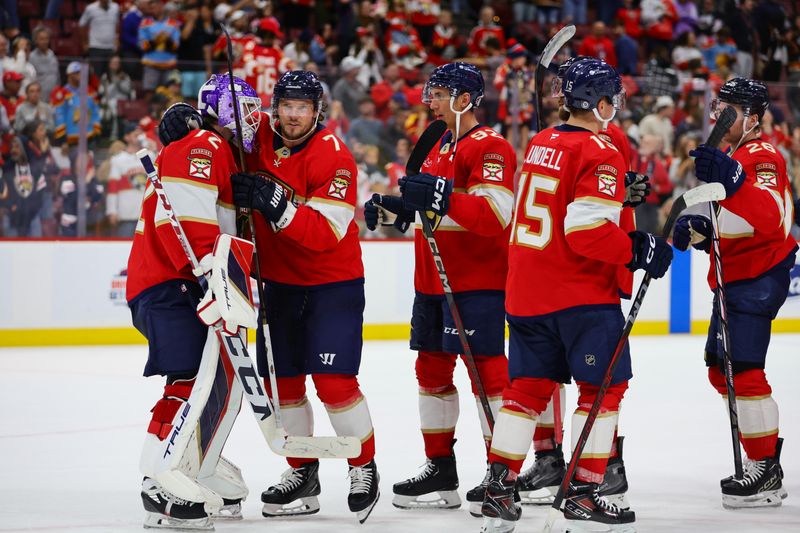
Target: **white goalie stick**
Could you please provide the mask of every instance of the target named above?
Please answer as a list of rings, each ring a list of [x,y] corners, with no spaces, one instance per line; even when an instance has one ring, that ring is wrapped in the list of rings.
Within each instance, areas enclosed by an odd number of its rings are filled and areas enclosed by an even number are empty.
[[[542,131],[543,120],[541,115],[542,103],[542,84],[545,71],[548,69],[555,55],[576,33],[576,27],[573,25],[567,25],[560,30],[552,37],[543,50],[534,73],[535,111],[537,123],[537,132]]]
[[[220,342],[223,357],[228,359],[251,407],[264,437],[270,449],[278,455],[303,458],[356,458],[361,452],[361,441],[354,437],[321,437],[287,436],[284,430],[276,425],[276,417],[270,400],[264,390],[247,349],[246,342],[238,335],[229,335],[218,325],[213,328]],[[136,154],[142,164],[174,231],[176,236],[193,268],[197,268],[199,264],[170,202],[147,150],[141,150]],[[187,410],[193,408],[187,401],[187,406],[177,414],[175,427],[179,430],[186,415]],[[176,436],[172,435],[170,441]]]
[[[650,274],[646,272],[633,301],[621,335],[612,355],[595,399],[590,409],[559,488],[556,494],[542,531],[544,533],[550,533],[562,509],[569,486],[575,474],[577,465],[599,412],[603,400],[612,380],[614,371],[621,357],[647,291],[652,280]],[[689,207],[703,203],[720,201],[726,198],[725,187],[720,183],[708,183],[689,190],[674,201],[662,231],[662,237],[669,238],[680,214]],[[724,121],[717,121],[706,144],[719,143],[731,124]]]

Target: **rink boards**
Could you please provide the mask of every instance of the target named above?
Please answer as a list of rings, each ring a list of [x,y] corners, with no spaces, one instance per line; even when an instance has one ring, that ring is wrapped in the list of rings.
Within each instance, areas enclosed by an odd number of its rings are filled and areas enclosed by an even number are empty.
[[[0,241],[0,346],[92,344],[128,344],[145,342],[143,337],[132,328],[125,298],[126,265],[131,241],[111,240],[64,241]],[[413,243],[409,241],[362,241],[366,285],[365,340],[408,338],[410,314],[413,297]],[[666,277],[651,284],[634,330],[634,334],[702,333],[707,327],[712,298],[706,282],[708,257],[699,251],[676,253],[676,260]],[[800,264],[793,271],[789,297],[774,325],[776,332],[800,332]],[[531,279],[531,283],[551,283],[555,281]]]

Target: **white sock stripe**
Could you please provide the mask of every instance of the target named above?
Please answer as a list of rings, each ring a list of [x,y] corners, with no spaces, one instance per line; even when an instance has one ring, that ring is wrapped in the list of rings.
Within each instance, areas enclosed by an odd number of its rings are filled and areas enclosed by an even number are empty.
[[[491,447],[493,453],[513,459],[524,458],[530,447],[536,423],[536,419],[519,412],[501,408],[497,417]]]
[[[312,436],[314,426],[313,409],[306,396],[303,399],[295,403],[281,407],[282,422],[288,434],[302,436]]]
[[[362,396],[360,400],[354,404],[351,408],[344,410],[340,409],[334,410],[328,410],[328,415],[335,432],[339,436],[354,436],[364,441],[373,433],[373,427],[368,406],[366,399]]]
[[[583,457],[604,457],[610,454],[613,438],[619,415],[617,411],[609,411],[597,417],[591,430],[582,454]],[[588,417],[587,413],[577,410],[572,418],[571,446],[574,451],[579,436]]]
[[[779,413],[777,404],[770,395],[756,400],[752,399],[744,400],[737,398],[737,404],[740,430],[743,436],[751,438],[773,434],[778,431],[779,423]]]
[[[431,430],[435,430],[438,432],[446,428],[455,428],[459,415],[459,397],[457,391],[454,390],[452,394],[448,394],[444,396],[419,393],[419,408],[421,427],[422,431]]]
[[[483,407],[479,398],[476,396],[475,398],[478,410],[479,418],[482,432],[485,437],[491,438],[492,433],[489,428],[484,411]],[[491,412],[496,423],[498,418],[498,414],[502,405],[502,397],[498,396],[499,397],[488,398]]]

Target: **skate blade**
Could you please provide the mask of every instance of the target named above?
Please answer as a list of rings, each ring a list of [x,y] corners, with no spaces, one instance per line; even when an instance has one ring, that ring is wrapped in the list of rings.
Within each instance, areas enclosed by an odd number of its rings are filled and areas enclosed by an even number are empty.
[[[408,496],[395,494],[392,503],[395,507],[406,510],[427,509],[458,509],[461,505],[461,499],[456,491],[438,491],[420,496]]]
[[[483,518],[482,511],[482,506],[483,502],[469,502],[469,514],[476,518]]]
[[[576,520],[567,520],[564,533],[636,533],[635,527],[631,524],[608,524],[600,522]]]
[[[380,497],[380,491],[378,490],[375,500],[366,508],[360,511],[357,511],[356,514],[358,520],[361,525],[367,520],[371,513],[374,507],[377,503]]]
[[[484,521],[480,531],[483,533],[510,533],[514,531],[516,523],[515,521],[509,521],[494,517],[484,517]]]
[[[539,489],[528,491],[519,491],[520,503],[526,505],[550,505],[553,503],[555,495],[559,487],[557,486],[550,486]]]
[[[213,519],[218,520],[229,520],[234,521],[243,519],[240,503],[237,503],[229,505],[224,505],[218,513],[212,515]]]
[[[161,514],[146,511],[145,521],[143,527],[148,529],[152,528],[189,530],[202,531],[214,531],[214,526],[212,520],[208,517],[193,519],[180,519]]]
[[[734,510],[742,508],[777,507],[782,505],[782,501],[788,494],[784,488],[775,490],[762,492],[751,496],[737,496],[722,494],[722,503],[724,508]]]
[[[301,498],[285,505],[264,503],[262,510],[262,516],[269,518],[276,517],[285,517],[309,515],[317,513],[320,509],[318,500],[316,496]]]

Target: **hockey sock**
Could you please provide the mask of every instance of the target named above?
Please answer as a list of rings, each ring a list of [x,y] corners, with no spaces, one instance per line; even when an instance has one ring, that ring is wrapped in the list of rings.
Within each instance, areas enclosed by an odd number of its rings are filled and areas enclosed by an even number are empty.
[[[775,455],[779,429],[779,413],[777,404],[771,396],[772,389],[768,383],[763,369],[750,369],[734,375],[734,387],[738,412],[740,438],[748,458],[755,460],[761,460]],[[709,381],[722,396],[727,408],[727,391],[725,378],[718,366],[711,366],[709,370]]]
[[[538,452],[551,450],[555,449],[556,444],[555,435],[554,408],[554,402],[551,400],[548,404],[546,409],[542,412],[537,422],[533,438],[533,444],[534,450]],[[565,401],[566,391],[564,384],[558,384],[561,402],[560,400],[561,421],[565,421],[566,407]]]
[[[416,373],[419,386],[419,408],[421,428],[424,442],[426,458],[446,457],[450,455],[456,425],[459,415],[459,400],[458,393],[453,383],[453,375],[456,359],[455,355],[439,352],[425,352],[419,351],[416,363]]]
[[[368,463],[374,458],[375,448],[374,431],[369,410],[366,399],[361,392],[356,376],[340,374],[314,374],[312,376],[319,398],[324,404],[333,428],[338,436],[355,436],[361,440],[362,448],[361,453],[357,458],[348,459],[348,463],[352,466],[362,466]]]
[[[277,378],[281,412],[281,418],[284,428],[289,435],[306,436],[313,435],[314,420],[312,408],[306,396],[305,375]],[[299,468],[304,464],[315,461],[314,459],[289,457],[286,462],[293,468]],[[265,378],[264,382],[268,395],[272,398],[269,378]]]
[[[148,433],[155,435],[158,439],[162,441],[169,435],[172,430],[173,426],[172,422],[179,408],[181,408],[189,397],[193,386],[195,382],[194,378],[185,380],[176,380],[165,385],[163,396],[155,405],[151,410],[152,417],[147,429]]]
[[[610,454],[609,458],[613,458],[617,457],[619,453],[617,448],[618,430],[618,423],[616,427],[615,425],[614,433],[612,441]]]
[[[496,421],[502,402],[502,392],[509,385],[508,374],[508,362],[505,356],[474,356],[475,362],[480,380],[488,400],[493,419]],[[476,384],[472,381],[471,386],[476,402],[487,454],[491,446],[492,434],[478,393]]]
[[[620,403],[628,386],[627,380],[610,386],[602,400],[601,407],[592,427],[577,466],[575,476],[577,480],[594,483],[602,483],[611,449],[619,414]],[[572,420],[572,449],[574,449],[600,387],[583,382],[578,382],[579,392],[578,407],[574,413]]]
[[[512,381],[510,386],[503,392],[503,405],[499,412],[494,429],[494,433],[489,454],[489,463],[500,462],[506,464],[512,472],[519,473],[530,446],[538,416],[545,408],[557,383],[549,379],[533,378],[517,378]]]

